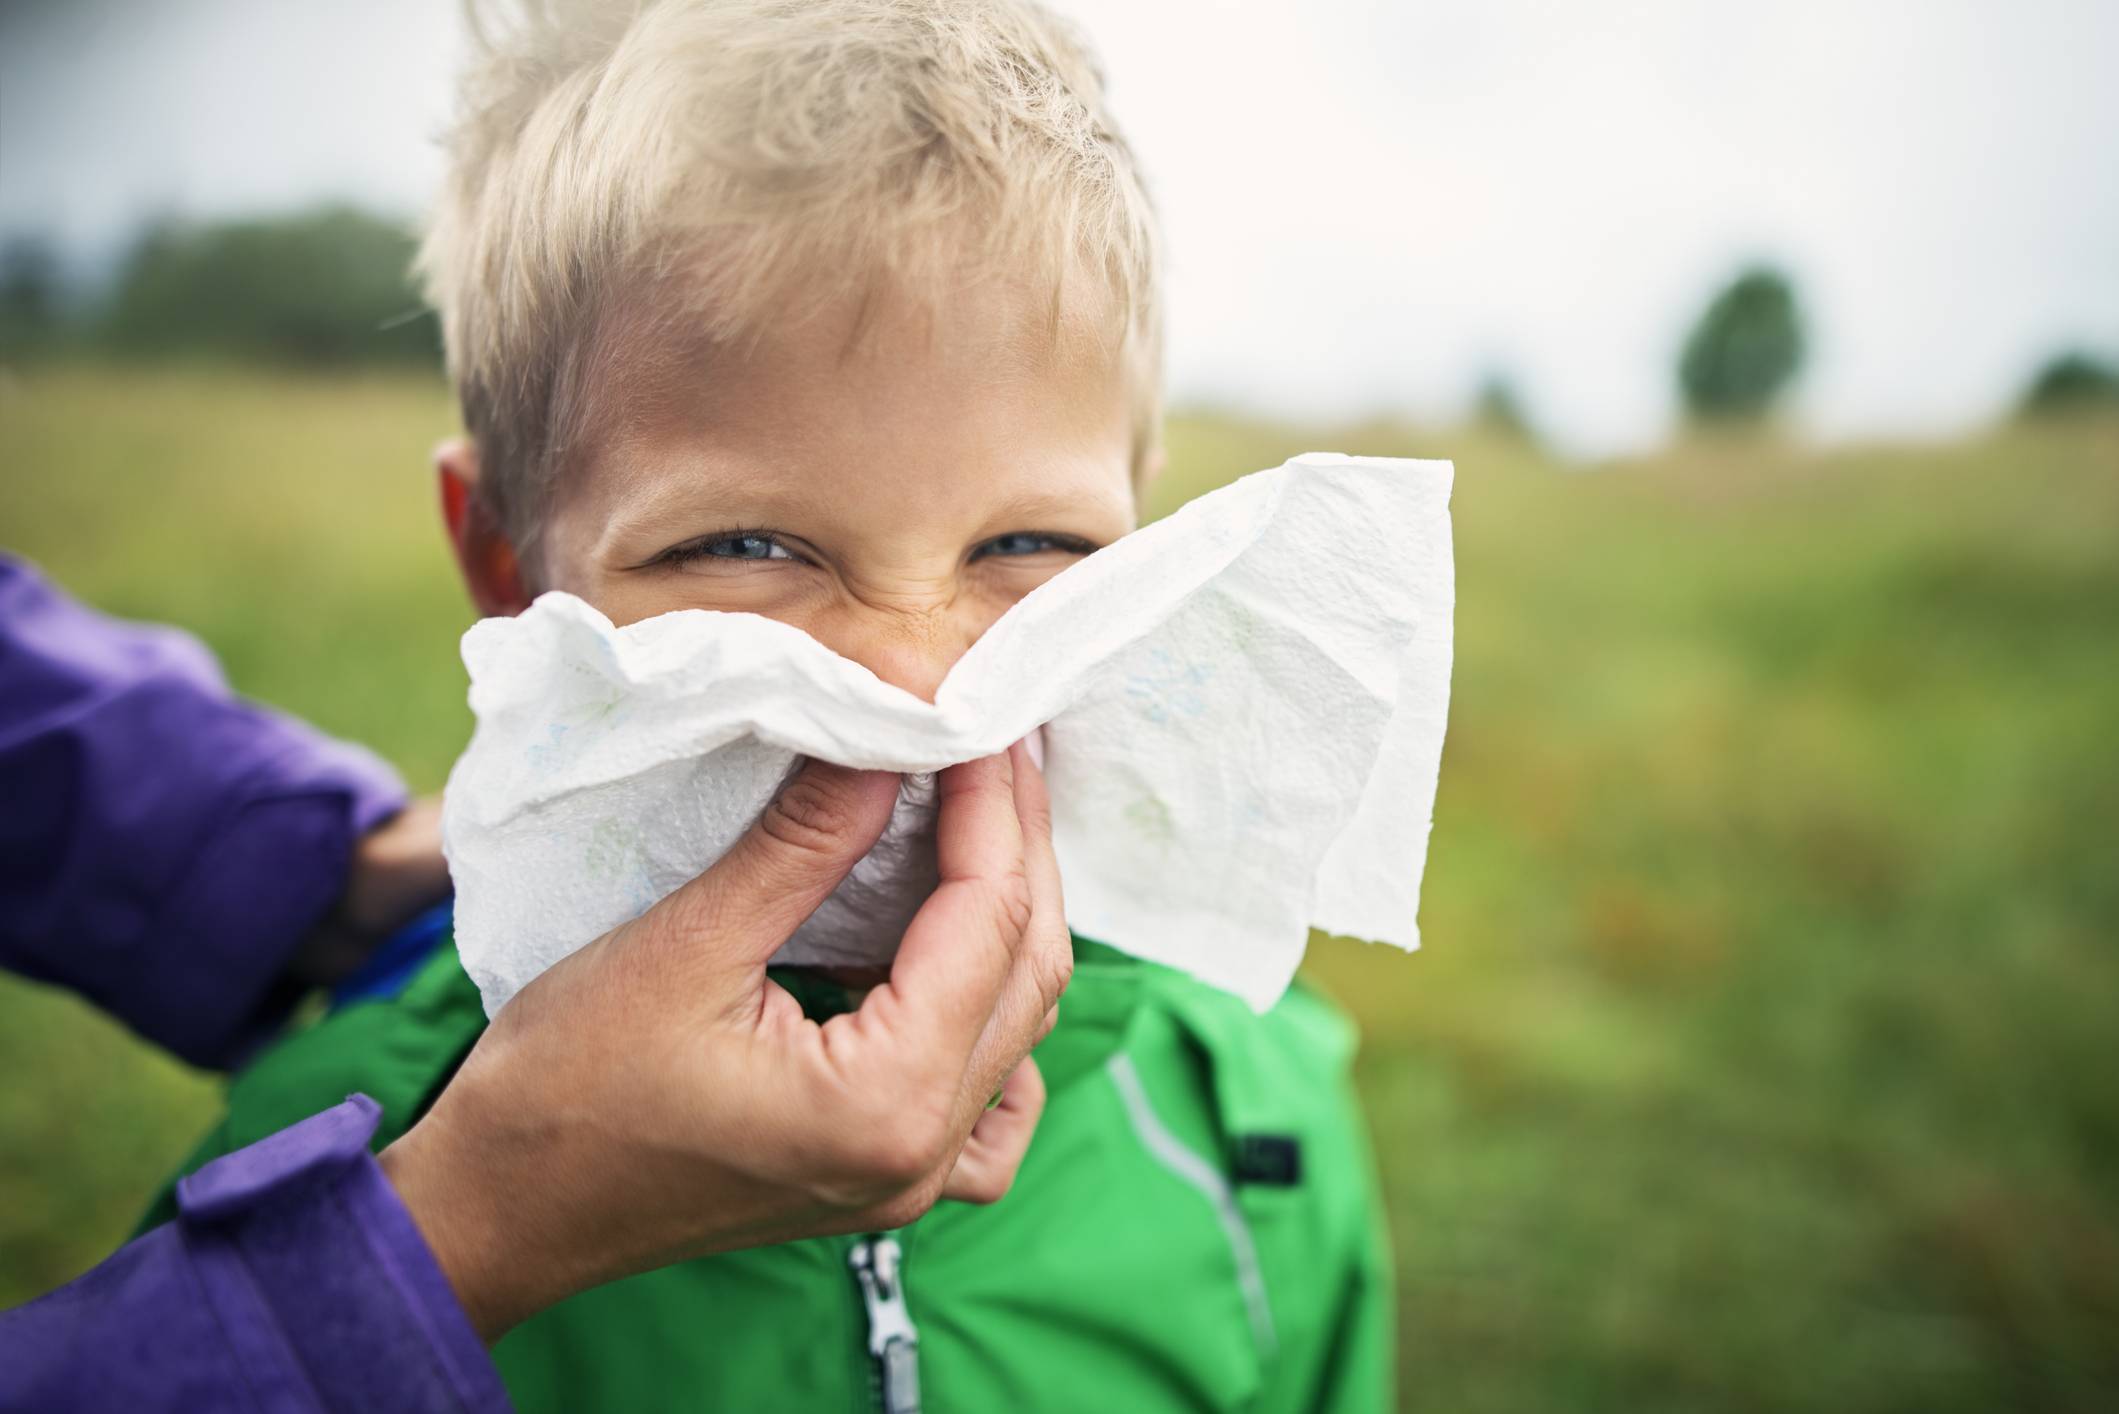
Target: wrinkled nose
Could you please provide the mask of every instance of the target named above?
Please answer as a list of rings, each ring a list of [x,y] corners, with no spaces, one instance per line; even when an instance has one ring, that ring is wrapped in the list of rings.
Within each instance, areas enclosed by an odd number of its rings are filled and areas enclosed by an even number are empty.
[[[985,621],[948,609],[922,610],[871,610],[855,622],[847,624],[829,645],[842,655],[865,666],[880,679],[930,702],[950,669],[988,625]]]

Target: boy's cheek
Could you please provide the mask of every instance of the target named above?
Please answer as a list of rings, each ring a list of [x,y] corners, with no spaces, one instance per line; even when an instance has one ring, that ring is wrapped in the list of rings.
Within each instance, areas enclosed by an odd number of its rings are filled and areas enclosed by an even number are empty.
[[[619,626],[686,609],[756,614],[805,628],[820,606],[815,587],[790,582],[792,577],[766,573],[721,575],[688,573],[680,569],[659,569],[586,576],[572,582],[552,585],[580,597]]]
[[[575,594],[620,627],[662,614],[691,609],[755,614],[795,626],[848,657],[859,657],[840,645],[856,647],[878,638],[902,637],[915,642],[955,643],[966,649],[1020,600],[1078,560],[999,573],[983,572],[894,594],[884,585],[860,593],[842,586],[826,572],[805,565],[716,572],[674,568],[552,575],[542,587]]]
[[[958,659],[1018,601],[1080,560],[1073,555],[1023,556],[1021,564],[971,560],[936,575],[851,586],[831,571],[815,565],[777,563],[769,566],[687,568],[682,566],[611,569],[585,566],[554,554],[544,587],[575,594],[620,627],[679,610],[752,613],[796,627],[841,657],[862,665],[882,680],[929,701]]]

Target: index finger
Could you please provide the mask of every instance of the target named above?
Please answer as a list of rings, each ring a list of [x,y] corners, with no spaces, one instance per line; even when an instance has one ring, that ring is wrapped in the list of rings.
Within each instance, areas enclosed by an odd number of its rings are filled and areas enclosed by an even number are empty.
[[[1014,795],[1023,841],[1023,864],[1030,886],[1034,917],[969,1069],[968,1083],[981,1099],[1020,1062],[1025,1045],[1034,1045],[1051,1026],[1054,1009],[1073,972],[1073,943],[1066,925],[1062,885],[1054,851],[1051,807],[1040,767],[1028,737],[1011,748],[1014,758]]]
[[[942,883],[919,911],[904,936],[887,983],[871,992],[860,1012],[910,1037],[937,1068],[946,1065],[958,1079],[964,1075],[999,1002],[1032,918],[1032,891],[1024,867],[1023,833],[1016,809],[1013,761],[1004,753],[948,768],[940,775],[937,857]]]

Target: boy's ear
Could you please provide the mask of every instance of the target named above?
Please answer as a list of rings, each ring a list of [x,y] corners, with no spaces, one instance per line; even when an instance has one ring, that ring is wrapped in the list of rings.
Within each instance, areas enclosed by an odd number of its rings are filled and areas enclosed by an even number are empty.
[[[444,522],[469,594],[482,616],[516,615],[529,605],[516,552],[480,491],[477,448],[469,439],[453,439],[436,448],[435,459]]]

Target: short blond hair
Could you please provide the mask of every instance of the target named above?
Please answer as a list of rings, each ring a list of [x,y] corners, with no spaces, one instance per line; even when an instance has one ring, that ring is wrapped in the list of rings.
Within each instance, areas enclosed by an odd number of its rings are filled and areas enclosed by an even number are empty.
[[[519,549],[530,554],[559,471],[586,424],[601,327],[644,282],[690,292],[682,316],[693,331],[716,342],[740,338],[787,311],[787,302],[849,295],[880,276],[943,299],[951,282],[984,274],[1034,278],[1051,297],[1054,321],[1072,283],[1089,276],[1132,385],[1136,475],[1154,448],[1160,399],[1157,232],[1134,156],[1107,113],[1101,71],[1070,25],[1029,0],[465,0],[472,50],[447,144],[451,170],[420,253],[420,270],[442,322],[451,375],[482,461],[481,492]]]

